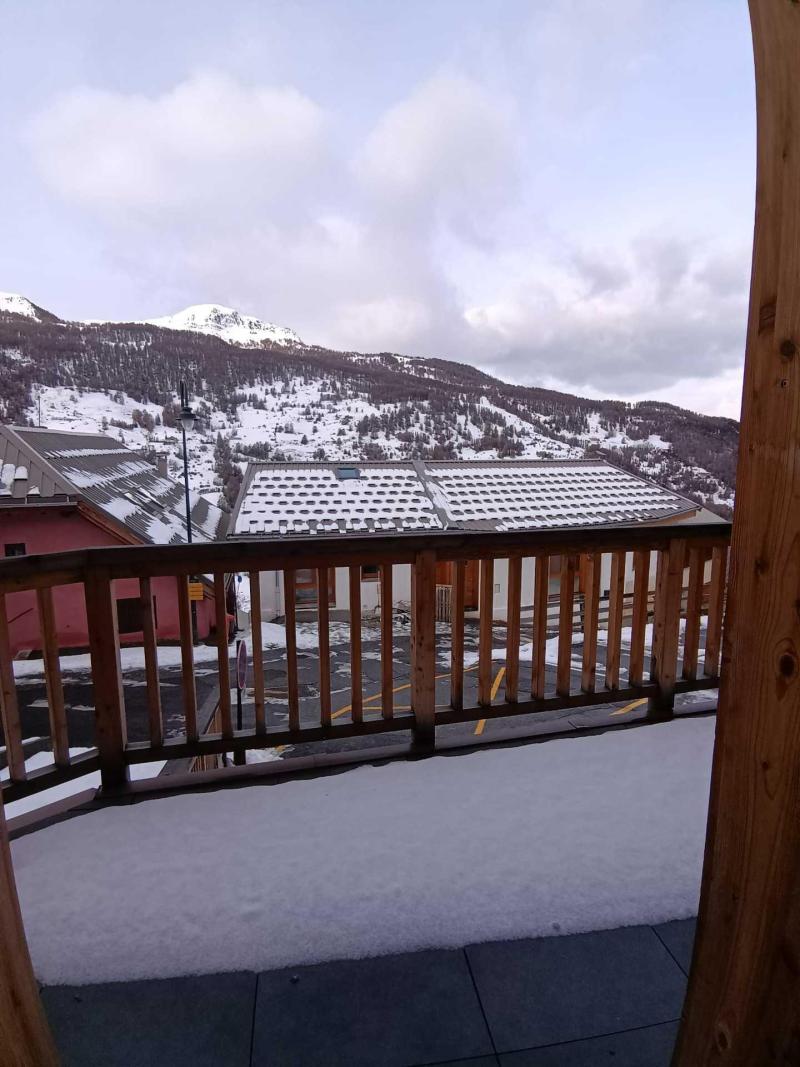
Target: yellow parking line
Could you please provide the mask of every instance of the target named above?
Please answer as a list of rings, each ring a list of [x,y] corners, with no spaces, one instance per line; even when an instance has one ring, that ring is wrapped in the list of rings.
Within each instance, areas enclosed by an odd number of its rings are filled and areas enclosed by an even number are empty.
[[[501,667],[496,676],[493,683],[490,694],[490,701],[496,697],[506,669],[505,667]],[[484,731],[487,720],[485,718],[478,721],[474,732],[475,736],[480,736]]]
[[[620,716],[628,713],[643,704],[647,703],[647,698],[641,698],[633,701],[619,709],[616,710],[610,713],[611,716]]]

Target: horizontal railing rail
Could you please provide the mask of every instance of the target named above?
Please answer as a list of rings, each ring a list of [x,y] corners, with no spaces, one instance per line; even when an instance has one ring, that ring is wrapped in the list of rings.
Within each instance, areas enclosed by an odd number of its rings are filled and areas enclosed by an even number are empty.
[[[409,730],[419,752],[433,751],[437,726],[646,697],[651,719],[669,718],[677,692],[713,687],[718,680],[730,526],[724,522],[521,532],[399,534],[166,546],[100,548],[0,561],[0,708],[9,775],[2,788],[8,801],[98,768],[105,788],[125,786],[131,764],[185,758],[202,767],[226,752],[242,763],[247,750]],[[59,643],[62,586],[83,586],[93,691],[95,751],[71,756],[70,717],[65,703]],[[26,768],[22,744],[23,726],[13,652],[13,620],[27,596],[37,616],[53,765],[33,771]],[[251,602],[252,678],[248,727],[236,730],[231,696],[234,680],[228,630],[227,575],[246,574]],[[130,580],[138,580],[146,740],[128,740],[130,688],[124,685],[115,583],[124,583],[130,599]],[[189,576],[205,575],[203,590],[215,624],[217,707],[211,732],[198,732],[195,636]],[[168,737],[162,703],[156,587],[163,590],[165,578],[177,605],[181,709],[180,729],[171,715]],[[279,698],[266,687],[262,634],[262,573],[281,575],[287,659]],[[331,696],[331,571],[346,578],[348,701],[340,708]],[[363,692],[362,566],[378,567],[379,605],[374,623],[381,672],[376,694]],[[300,680],[295,571],[315,573],[315,684]],[[466,569],[478,562],[478,624],[465,620]],[[437,572],[448,563],[450,623],[437,622]],[[397,641],[408,637],[408,681],[395,685]],[[410,601],[410,627],[400,635],[391,604]]]

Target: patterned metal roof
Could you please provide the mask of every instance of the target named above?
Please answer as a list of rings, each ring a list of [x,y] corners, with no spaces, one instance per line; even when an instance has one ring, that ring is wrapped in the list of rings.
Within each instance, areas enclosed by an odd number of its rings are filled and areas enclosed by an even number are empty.
[[[184,491],[181,485],[159,474],[154,465],[142,454],[126,448],[113,438],[104,435],[21,427],[0,426],[0,506],[80,500],[122,524],[141,542],[157,544],[185,543],[186,537]],[[225,513],[196,494],[191,493],[192,538],[199,541],[217,540],[225,534],[227,519]]]
[[[350,464],[320,463],[261,463],[248,465],[229,536],[279,536],[441,530],[518,530],[630,524],[689,517],[697,510],[697,504],[601,460],[529,461],[497,461],[423,462],[417,461]],[[357,478],[347,474],[356,466]]]

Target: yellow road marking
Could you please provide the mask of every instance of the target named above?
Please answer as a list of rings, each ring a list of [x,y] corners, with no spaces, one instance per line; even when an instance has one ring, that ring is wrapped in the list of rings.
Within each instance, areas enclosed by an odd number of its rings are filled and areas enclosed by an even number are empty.
[[[621,708],[610,713],[611,716],[620,716],[628,713],[643,704],[647,703],[647,698],[641,698],[633,701]]]
[[[490,701],[496,697],[506,669],[505,667],[501,667],[496,676],[493,683],[490,694]],[[480,736],[484,731],[487,720],[485,718],[478,721],[474,733],[475,736]]]

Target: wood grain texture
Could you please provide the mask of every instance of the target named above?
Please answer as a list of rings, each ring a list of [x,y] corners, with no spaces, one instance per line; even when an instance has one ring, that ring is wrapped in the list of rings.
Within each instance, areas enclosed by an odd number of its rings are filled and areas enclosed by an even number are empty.
[[[683,541],[672,541],[659,560],[656,593],[652,678],[658,685],[658,696],[649,702],[649,714],[652,719],[663,720],[672,717],[677,671],[684,565],[686,546]]]
[[[329,573],[328,567],[317,568],[318,623],[319,643],[319,672],[320,716],[322,725],[331,725],[331,691],[330,668],[330,596]]]
[[[483,559],[480,566],[479,641],[478,687],[478,706],[487,706],[491,705],[493,616],[494,600],[494,561],[490,559]]]
[[[453,709],[459,710],[463,709],[464,665],[464,624],[465,602],[466,560],[458,560],[453,563],[452,574],[451,613],[451,659],[450,704]]]
[[[393,571],[391,564],[383,564],[380,569],[381,652],[381,705],[383,718],[390,719],[393,715]]]
[[[755,59],[758,138],[755,231],[729,592],[723,639],[722,671],[698,929],[686,1003],[674,1061],[679,1067],[699,1067],[723,1063],[730,1067],[800,1063],[800,614],[798,607],[800,572],[800,228],[800,5],[786,0],[750,0]]]
[[[217,572],[213,577],[215,608],[215,616],[218,668],[219,694],[219,714],[223,738],[233,738],[233,728],[231,710],[231,688],[226,599],[225,574]]]
[[[17,694],[13,668],[6,600],[5,595],[0,595],[0,717],[3,729],[3,736],[7,751],[7,764],[11,780],[21,781],[26,778],[26,772]]]
[[[100,760],[102,786],[110,790],[128,783],[128,768],[125,760],[126,728],[120,659],[117,615],[110,578],[107,572],[95,571],[85,583],[85,592],[95,710],[95,740]]]
[[[284,572],[284,602],[287,658],[287,688],[288,722],[289,730],[298,730],[300,725],[298,675],[297,652],[296,605],[296,571],[289,569]]]
[[[547,626],[549,589],[549,556],[537,556],[535,560],[533,631],[531,694],[534,699],[543,699],[545,691]]]
[[[698,656],[703,589],[703,578],[704,558],[702,550],[692,547],[690,554],[686,622],[684,633],[684,650],[682,672],[683,678],[692,679],[697,677]]]
[[[50,727],[50,733],[53,750],[54,763],[58,766],[69,766],[69,745],[66,714],[60,668],[58,638],[54,610],[52,589],[37,589],[37,607],[39,620]]]
[[[626,553],[617,551],[612,554],[609,593],[609,605],[606,662],[605,683],[607,689],[619,689],[621,650],[621,634],[624,604],[624,586]]]
[[[6,1067],[57,1067],[60,1061],[48,1027],[30,957],[24,931],[15,882],[1,794],[0,795],[0,1062]]]
[[[149,734],[152,743],[160,745],[163,739],[162,712],[158,662],[155,610],[151,580],[143,577],[140,581],[140,604],[142,619],[143,646],[145,666],[146,695],[148,711]]]
[[[191,606],[188,589],[188,576],[179,574],[175,579],[179,619],[181,658],[181,681],[186,737],[190,742],[198,738],[196,687],[194,673],[194,656],[193,652]]]
[[[434,744],[435,732],[435,616],[436,560],[434,552],[428,550],[418,553],[412,572],[413,595],[412,642],[414,649],[411,698],[415,724],[414,732],[415,744],[428,748]]]
[[[522,577],[522,557],[511,557],[508,562],[507,607],[506,667],[505,680],[505,700],[511,704],[518,700],[519,674],[520,626]]]
[[[581,687],[584,692],[591,693],[595,691],[596,683],[597,645],[601,567],[602,557],[600,553],[591,553],[584,556],[585,588],[584,592],[583,643],[581,682]]]
[[[262,634],[262,611],[260,577],[260,572],[254,571],[249,573],[250,607],[250,618],[252,645],[253,685],[256,733],[261,734],[266,730],[265,697]]]
[[[728,550],[726,546],[713,547],[705,652],[704,657],[703,672],[706,676],[715,677],[719,675],[719,667],[724,607]]]
[[[629,659],[629,685],[641,685],[644,677],[644,655],[648,610],[650,559],[650,551],[640,549],[633,553],[634,583],[631,628],[631,637]]]
[[[576,557],[570,554],[562,557],[559,600],[559,626],[556,689],[559,696],[569,696],[571,683],[571,664],[573,641],[574,596],[576,567]]]
[[[363,720],[362,653],[361,614],[361,566],[350,566],[349,571],[350,650],[351,672],[351,715],[353,722],[360,724]]]

